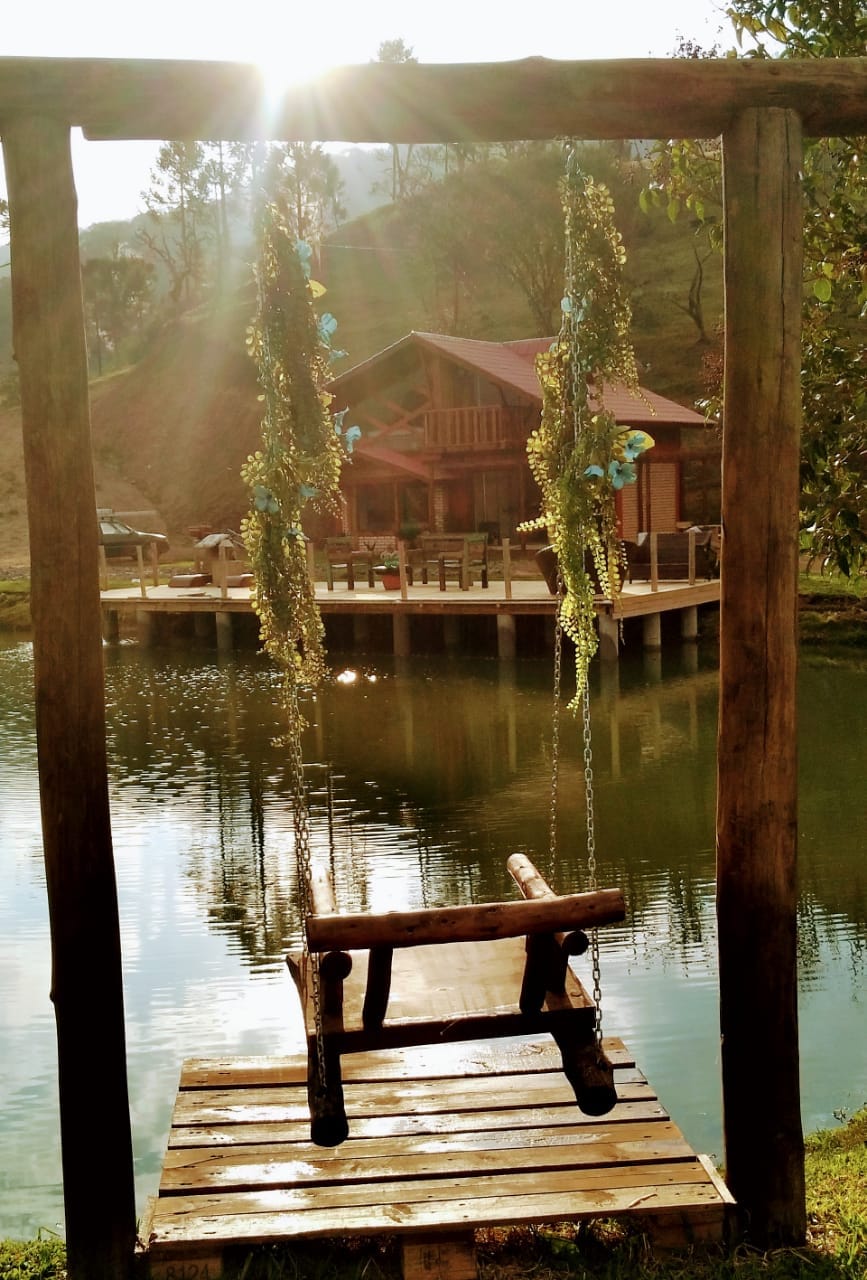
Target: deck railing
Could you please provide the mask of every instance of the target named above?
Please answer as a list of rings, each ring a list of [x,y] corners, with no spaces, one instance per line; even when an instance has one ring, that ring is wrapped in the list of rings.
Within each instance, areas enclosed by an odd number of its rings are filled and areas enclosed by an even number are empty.
[[[424,442],[427,449],[461,449],[466,450],[498,448],[523,445],[534,423],[532,409],[491,405],[487,406],[474,406],[426,411],[424,415]]]

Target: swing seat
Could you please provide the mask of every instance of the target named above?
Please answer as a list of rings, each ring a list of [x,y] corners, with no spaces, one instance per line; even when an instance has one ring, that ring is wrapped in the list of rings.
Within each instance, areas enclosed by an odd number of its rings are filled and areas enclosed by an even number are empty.
[[[312,1141],[323,1146],[337,1146],[348,1134],[340,1067],[341,1054],[508,1036],[550,1033],[560,1049],[565,1072],[582,1110],[593,1115],[605,1114],[616,1102],[610,1065],[596,1042],[596,1007],[569,966],[569,958],[588,949],[587,929],[625,918],[623,895],[616,888],[557,897],[525,855],[515,854],[506,864],[525,896],[515,901],[377,914],[338,914],[329,875],[320,867],[312,870],[309,899],[313,908],[306,921],[307,951],[288,956],[288,964],[302,1003],[308,1044],[308,1085]],[[318,966],[320,990],[319,1030],[313,993],[313,966]]]

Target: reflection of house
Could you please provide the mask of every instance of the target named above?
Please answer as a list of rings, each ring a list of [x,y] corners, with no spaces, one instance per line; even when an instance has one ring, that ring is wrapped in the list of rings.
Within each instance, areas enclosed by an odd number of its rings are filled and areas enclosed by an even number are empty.
[[[352,533],[393,532],[413,526],[440,531],[488,530],[493,537],[514,537],[518,523],[538,514],[538,493],[526,460],[525,442],[540,415],[541,395],[533,358],[550,345],[550,338],[499,343],[414,332],[333,380],[334,409],[348,407],[347,424],[357,424],[363,432],[342,480],[347,500],[346,529]],[[645,427],[654,438],[657,446],[640,459],[638,482],[617,495],[623,537],[633,537],[638,530],[673,531],[678,523],[709,523],[719,521],[719,447],[701,415],[648,391],[636,396],[617,386],[607,389],[604,402],[624,427]]]

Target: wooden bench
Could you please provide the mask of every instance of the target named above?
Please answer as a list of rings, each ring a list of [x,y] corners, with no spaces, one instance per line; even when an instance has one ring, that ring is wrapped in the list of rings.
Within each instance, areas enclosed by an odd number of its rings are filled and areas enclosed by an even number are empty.
[[[436,564],[440,591],[446,589],[446,574],[454,571],[462,590],[468,590],[472,583],[473,568],[479,567],[482,588],[488,588],[487,533],[432,533],[419,535],[419,549],[410,553],[411,563],[421,568],[422,582],[428,583],[428,564]]]
[[[642,580],[648,581],[656,577],[661,580],[681,580],[694,581],[697,573],[709,579],[714,575],[717,559],[712,529],[694,529],[680,532],[639,533],[635,542],[625,541],[629,581]]]
[[[615,1102],[610,1065],[595,1042],[595,1006],[567,962],[588,948],[586,929],[625,918],[622,892],[612,889],[557,897],[524,854],[514,854],[506,865],[525,897],[514,901],[376,914],[338,914],[328,871],[316,867],[310,887],[311,912],[306,921],[307,952],[286,958],[304,1010],[308,1047],[308,1087],[312,1140],[322,1146],[336,1146],[349,1135],[341,1076],[341,1055],[354,1052],[549,1032],[558,1044],[565,1073],[580,1106],[587,1114],[604,1114]],[[321,1024],[317,1030],[314,986],[319,981]]]
[[[374,588],[374,567],[376,556],[374,551],[358,547],[354,538],[350,535],[326,538],[325,546],[326,577],[328,590],[333,590],[335,570],[345,571],[348,590],[354,590],[356,568],[360,566],[365,567],[369,587]]]

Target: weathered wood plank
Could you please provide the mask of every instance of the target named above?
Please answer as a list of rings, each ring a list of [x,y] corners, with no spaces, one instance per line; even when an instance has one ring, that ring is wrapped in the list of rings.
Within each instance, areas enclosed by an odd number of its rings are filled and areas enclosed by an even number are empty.
[[[666,1140],[650,1139],[602,1142],[595,1144],[542,1141],[542,1145],[495,1145],[484,1142],[436,1152],[413,1152],[391,1153],[387,1158],[367,1156],[318,1159],[316,1150],[254,1153],[230,1155],[218,1150],[209,1154],[208,1161],[165,1163],[159,1192],[164,1195],[214,1190],[225,1192],[253,1190],[265,1187],[287,1187],[296,1184],[302,1163],[305,1186],[358,1183],[371,1184],[399,1179],[461,1176],[479,1172],[513,1175],[533,1171],[546,1174],[553,1166],[559,1170],[661,1164],[679,1160],[696,1160],[691,1148],[680,1135]]]
[[[589,138],[716,137],[744,107],[779,107],[799,112],[810,135],[862,132],[867,125],[867,70],[863,59],[753,60],[634,59],[566,62],[532,58],[516,62],[454,65],[372,64],[339,68],[286,93],[279,110],[266,101],[261,70],[244,64],[129,60],[7,58],[0,60],[0,123],[20,112],[47,113],[83,127],[91,138],[292,139],[302,141],[391,142],[546,139],[566,135]]]
[[[3,125],[3,146],[10,212],[14,344],[19,372],[29,526],[37,743],[44,857],[51,927],[53,1001],[57,1027],[62,1157],[68,1261],[71,1277],[123,1276],[130,1270],[135,1233],[133,1166],[127,1085],[119,920],[108,801],[97,527],[75,192],[67,125],[52,119],[18,118]],[[101,1143],[94,1143],[93,1126],[98,1115],[103,1123]],[[58,573],[57,554],[63,547],[63,572]],[[95,1183],[103,1184],[98,1200],[92,1195]]]
[[[388,1082],[359,1085],[347,1089],[347,1103],[354,1117],[396,1115],[476,1110],[488,1110],[497,1106],[507,1110],[515,1101],[500,1080],[500,1090],[492,1089],[484,1077],[456,1082],[446,1090],[431,1093],[425,1082],[406,1081],[397,1088]],[[303,1117],[306,1110],[306,1094],[301,1089],[275,1086],[269,1089],[233,1090],[199,1090],[180,1094],[176,1101],[172,1123],[225,1123],[229,1120],[278,1123]],[[577,1111],[573,1093],[565,1078],[555,1079],[537,1075],[521,1082],[520,1100],[523,1105],[570,1106]],[[637,1079],[620,1081],[617,1094],[621,1100],[644,1101],[654,1096],[651,1088],[638,1071],[629,1071]]]
[[[438,1114],[371,1117],[353,1117],[352,1137],[367,1140],[383,1136],[408,1135],[415,1137],[436,1134],[444,1135],[480,1130],[490,1133],[498,1130],[529,1126],[561,1126],[575,1122],[590,1125],[599,1123],[598,1118],[584,1116],[572,1101],[561,1106],[522,1107],[507,1111],[443,1112]],[[177,1124],[172,1127],[168,1142],[169,1148],[181,1148],[261,1144],[272,1141],[276,1131],[284,1142],[310,1143],[309,1117],[306,1112],[302,1118],[281,1121],[278,1130],[269,1122],[234,1123],[221,1121],[199,1124]],[[605,1118],[606,1124],[636,1121],[668,1120],[667,1113],[658,1101],[652,1100],[619,1102]]]
[[[553,1040],[546,1038],[515,1043],[508,1041],[421,1046],[417,1049],[387,1050],[372,1054],[354,1054],[343,1063],[343,1081],[423,1079],[561,1071],[560,1055]],[[180,1088],[187,1089],[300,1083],[306,1081],[307,1056],[188,1059],[182,1064]],[[634,1056],[618,1037],[605,1037],[603,1041],[605,1052],[616,1068],[636,1066]]]
[[[154,1206],[152,1229],[162,1234],[165,1222],[191,1213],[206,1219],[213,1213],[232,1216],[272,1212],[303,1214],[328,1208],[333,1212],[368,1207],[384,1210],[386,1218],[393,1204],[405,1206],[470,1198],[480,1200],[491,1196],[504,1201],[524,1195],[537,1197],[564,1192],[600,1194],[622,1188],[641,1189],[643,1195],[677,1187],[704,1188],[703,1202],[719,1204],[719,1195],[695,1158],[668,1164],[546,1170],[543,1188],[537,1171],[515,1172],[505,1180],[501,1174],[467,1173],[442,1178],[394,1179],[388,1186],[387,1200],[378,1185],[353,1182],[309,1186],[298,1183],[290,1187],[161,1196]]]
[[[169,1148],[164,1159],[164,1171],[222,1168],[247,1162],[286,1161],[309,1157],[318,1163],[337,1171],[346,1160],[378,1162],[390,1170],[392,1162],[408,1155],[425,1156],[488,1150],[518,1150],[529,1147],[583,1146],[592,1153],[611,1144],[673,1142],[683,1142],[682,1134],[671,1121],[656,1120],[608,1125],[595,1124],[543,1125],[505,1130],[473,1130],[442,1135],[397,1135],[384,1137],[350,1138],[337,1148],[312,1148],[307,1144],[274,1140],[230,1148],[223,1147]]]
[[[802,292],[801,126],[791,111],[745,111],[724,136],[726,352],[722,514],[723,525],[717,823],[717,899],[725,1157],[732,1190],[750,1220],[751,1240],[764,1245],[799,1243],[806,1229],[797,1011],[797,567],[801,394],[800,323]],[[757,1062],[767,1087],[756,1079]]]
[[[327,1237],[339,1233],[378,1235],[446,1226],[474,1228],[534,1221],[540,1223],[591,1216],[608,1216],[640,1209],[643,1214],[688,1206],[695,1220],[721,1218],[721,1207],[716,1191],[709,1183],[687,1182],[659,1186],[640,1180],[601,1187],[581,1187],[577,1175],[568,1175],[559,1185],[506,1195],[501,1180],[489,1188],[487,1195],[473,1194],[479,1187],[469,1189],[438,1185],[435,1194],[418,1200],[400,1196],[387,1205],[325,1205],[300,1212],[288,1202],[289,1192],[261,1192],[239,1199],[234,1212],[217,1196],[211,1206],[201,1203],[209,1197],[168,1197],[160,1202],[160,1212],[154,1226],[160,1242],[175,1248],[186,1242],[193,1249],[205,1238],[213,1245],[283,1239]],[[456,1195],[443,1199],[439,1192],[452,1192]]]

